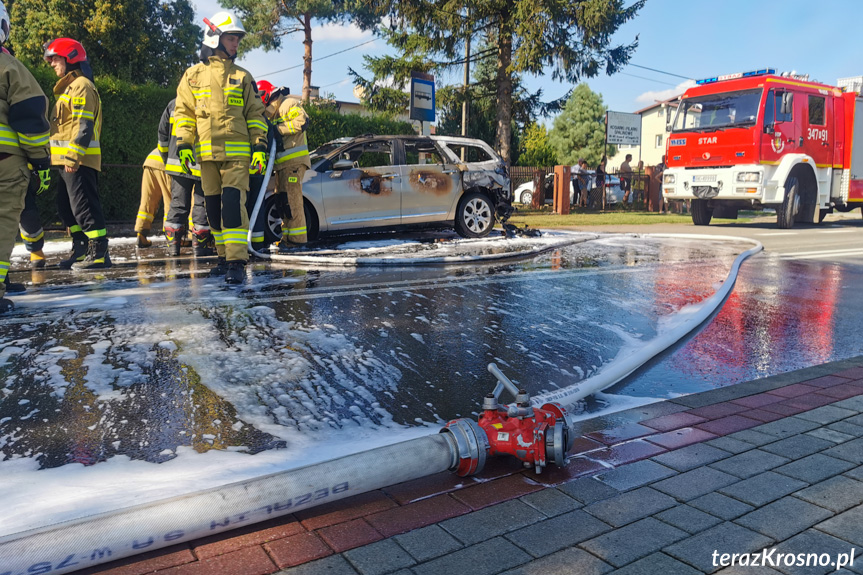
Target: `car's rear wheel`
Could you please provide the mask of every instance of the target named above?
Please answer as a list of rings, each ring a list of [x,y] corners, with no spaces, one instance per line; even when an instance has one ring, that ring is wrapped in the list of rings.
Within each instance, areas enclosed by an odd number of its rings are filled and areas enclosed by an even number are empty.
[[[263,208],[266,219],[264,230],[267,245],[280,241],[282,234],[282,221],[276,207],[275,196],[271,195],[265,199]],[[316,213],[314,209],[308,201],[304,199],[304,213],[306,222],[307,236],[308,241],[314,241],[318,239],[319,233],[319,221]]]
[[[488,197],[478,192],[469,192],[462,197],[457,208],[454,227],[456,232],[462,237],[471,238],[485,237],[490,233],[494,225],[494,209]]]

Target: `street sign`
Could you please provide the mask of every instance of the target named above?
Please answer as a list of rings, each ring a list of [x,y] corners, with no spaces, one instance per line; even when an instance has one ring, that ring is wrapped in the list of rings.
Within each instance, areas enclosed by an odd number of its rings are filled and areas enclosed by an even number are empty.
[[[640,146],[641,134],[641,116],[636,114],[608,111],[606,113],[606,141],[608,144]]]
[[[435,90],[434,77],[428,74],[416,73],[412,73],[411,84],[411,92],[410,119],[425,122],[435,122]]]

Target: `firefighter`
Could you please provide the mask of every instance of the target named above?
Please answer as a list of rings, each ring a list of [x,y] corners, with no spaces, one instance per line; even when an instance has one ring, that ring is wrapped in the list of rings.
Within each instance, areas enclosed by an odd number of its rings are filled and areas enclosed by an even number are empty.
[[[243,283],[245,275],[244,266],[248,260],[247,239],[249,225],[245,202],[249,186],[249,165],[259,173],[266,167],[266,124],[263,118],[264,107],[259,98],[252,75],[234,63],[239,43],[246,33],[239,19],[229,12],[220,12],[208,20],[200,55],[201,62],[186,70],[178,86],[175,113],[178,155],[184,171],[189,174],[196,157],[199,162],[209,224],[215,238],[219,262],[211,273],[217,274],[224,270],[226,283],[233,284]]]
[[[154,217],[161,199],[166,213],[171,202],[171,195],[170,178],[166,172],[165,163],[158,147],[149,153],[143,164],[143,172],[141,188],[141,197],[139,209],[136,220],[135,227],[138,248],[148,248],[153,244],[148,238]]]
[[[21,214],[25,204],[25,197],[31,178],[39,179],[37,191],[41,192],[48,188],[50,177],[49,124],[47,120],[47,99],[34,77],[25,66],[7,52],[3,50],[0,54],[0,145],[0,313],[9,312],[13,307],[12,302],[4,297],[6,290],[6,280]],[[9,38],[10,22],[4,3],[0,0],[0,47]],[[32,166],[34,173],[28,168],[28,162]]]
[[[306,135],[309,117],[302,107],[298,98],[290,95],[289,89],[284,87],[275,88],[269,81],[260,81],[257,86],[266,107],[267,117],[276,127],[281,138],[275,161],[275,170],[277,178],[277,192],[274,197],[282,222],[282,237],[279,243],[280,252],[307,243],[307,233],[303,202],[302,183],[305,172],[311,167]]]
[[[98,193],[98,173],[101,168],[101,153],[99,140],[102,126],[102,111],[101,100],[93,82],[92,72],[83,46],[78,41],[68,38],[59,38],[45,44],[44,57],[60,79],[53,89],[57,98],[51,117],[51,164],[61,172],[57,195],[57,206],[60,217],[72,234],[73,245],[71,255],[59,263],[60,268],[83,270],[107,268],[111,266],[105,221]]]
[[[43,269],[45,265],[45,256],[43,251],[44,243],[44,231],[42,227],[41,218],[37,204],[36,196],[42,192],[40,182],[32,177],[26,192],[24,208],[20,215],[19,228],[20,234],[26,248],[30,255],[30,269]]]
[[[180,255],[181,241],[186,233],[186,228],[191,217],[191,225],[193,252],[194,256],[210,256],[214,254],[213,246],[214,242],[208,222],[203,191],[201,186],[200,169],[196,163],[191,165],[191,173],[185,173],[181,165],[178,154],[175,120],[175,107],[176,99],[172,99],[163,112],[158,129],[159,137],[159,149],[171,180],[171,197],[170,208],[166,207],[165,232],[168,248],[168,255],[174,257]]]

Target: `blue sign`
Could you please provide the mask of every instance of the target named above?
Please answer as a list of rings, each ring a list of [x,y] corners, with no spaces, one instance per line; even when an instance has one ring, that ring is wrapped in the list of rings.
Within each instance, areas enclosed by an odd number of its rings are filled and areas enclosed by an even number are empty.
[[[433,79],[428,80],[415,77],[411,79],[411,92],[410,119],[425,122],[435,122],[435,85]]]

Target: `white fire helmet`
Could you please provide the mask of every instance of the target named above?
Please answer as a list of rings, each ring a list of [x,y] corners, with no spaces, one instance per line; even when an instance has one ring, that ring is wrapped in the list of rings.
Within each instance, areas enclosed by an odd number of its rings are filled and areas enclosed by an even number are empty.
[[[7,39],[8,39],[10,31],[10,21],[8,13],[4,3],[0,0],[0,45],[4,45]]]
[[[205,25],[205,29],[203,45],[215,49],[219,47],[219,33],[231,33],[245,35],[246,31],[243,26],[242,22],[233,14],[226,11],[216,13],[208,21],[217,28],[218,32],[214,32],[208,25]]]

